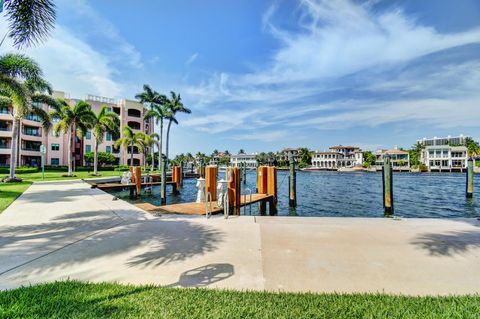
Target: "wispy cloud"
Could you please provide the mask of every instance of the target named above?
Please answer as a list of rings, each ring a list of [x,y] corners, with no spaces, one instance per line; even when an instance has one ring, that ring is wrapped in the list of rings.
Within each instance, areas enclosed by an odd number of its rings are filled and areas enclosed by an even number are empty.
[[[198,58],[199,54],[198,52],[197,52],[193,54],[186,60],[185,65],[188,66],[189,66]]]
[[[480,28],[445,34],[430,26],[424,25],[398,8],[381,11],[373,10],[374,3],[361,4],[352,1],[300,0],[297,28],[283,29],[276,25],[276,6],[271,6],[263,16],[263,28],[278,41],[280,46],[271,56],[263,68],[247,73],[239,74],[217,71],[208,79],[197,85],[190,85],[184,90],[208,118],[208,110],[217,110],[219,105],[234,112],[238,107],[262,110],[254,119],[264,126],[278,126],[331,129],[359,126],[370,127],[387,123],[405,121],[422,121],[437,127],[446,127],[460,124],[472,125],[472,114],[480,115],[480,111],[473,106],[480,102],[475,85],[479,82],[478,61],[459,61],[455,59],[436,61],[426,57],[441,55],[448,50],[461,50],[471,45],[480,43]],[[241,125],[248,126],[252,124],[250,118],[242,118]],[[192,121],[191,126],[204,131],[204,125],[195,125]],[[246,139],[251,139],[251,135],[242,135]],[[455,110],[453,118],[447,115]]]

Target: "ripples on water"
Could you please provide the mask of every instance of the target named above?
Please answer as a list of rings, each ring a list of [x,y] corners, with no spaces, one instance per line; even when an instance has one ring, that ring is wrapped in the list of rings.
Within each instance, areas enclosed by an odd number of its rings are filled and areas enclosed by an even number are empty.
[[[278,184],[278,215],[319,216],[370,217],[383,217],[382,186],[382,173],[348,172],[297,172],[297,198],[298,206],[294,211],[288,208],[288,172],[279,171],[277,176]],[[393,178],[395,215],[406,217],[433,217],[437,218],[456,217],[480,217],[479,192],[475,190],[474,199],[466,199],[465,194],[465,173],[394,173]],[[167,203],[191,202],[196,200],[195,179],[186,179],[180,195],[174,197],[169,186],[167,188]],[[156,205],[160,205],[160,187],[154,187],[152,195],[144,195],[141,199],[131,201],[128,197],[128,191],[110,192],[118,197],[131,202],[149,202]],[[256,172],[250,171],[247,175],[247,186],[255,193],[256,181]],[[475,177],[475,189],[478,190],[480,174]],[[252,207],[252,214],[258,214],[258,208],[255,203]],[[242,182],[242,192],[246,188]],[[250,213],[247,207],[247,215]],[[221,173],[219,178],[224,177]]]

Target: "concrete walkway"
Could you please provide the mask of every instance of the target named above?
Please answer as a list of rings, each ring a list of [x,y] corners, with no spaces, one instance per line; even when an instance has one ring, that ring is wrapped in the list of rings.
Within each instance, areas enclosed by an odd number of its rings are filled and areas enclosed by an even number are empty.
[[[442,220],[434,219],[329,218],[262,217],[210,218],[172,215],[154,216],[120,200],[114,201],[112,196],[79,181],[63,181],[34,184],[0,216],[0,290],[36,283],[69,278],[92,281],[115,281],[125,283],[150,283],[179,287],[216,287],[238,289],[333,292],[381,292],[411,294],[454,294],[480,293],[480,221],[473,219]]]

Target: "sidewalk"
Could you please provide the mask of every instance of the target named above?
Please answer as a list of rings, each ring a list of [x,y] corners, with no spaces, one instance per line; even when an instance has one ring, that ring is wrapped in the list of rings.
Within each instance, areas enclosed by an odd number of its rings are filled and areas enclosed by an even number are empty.
[[[212,287],[238,289],[333,292],[380,292],[414,294],[480,293],[480,221],[473,219],[444,220],[428,219],[411,219],[401,220],[365,218],[235,217],[226,220],[219,216],[211,218],[173,215],[153,216],[121,200],[114,201],[112,196],[90,186],[82,181],[61,181],[48,183],[35,183],[0,216],[0,290],[36,283],[69,278],[92,281],[111,281],[140,284],[148,283],[180,287]]]

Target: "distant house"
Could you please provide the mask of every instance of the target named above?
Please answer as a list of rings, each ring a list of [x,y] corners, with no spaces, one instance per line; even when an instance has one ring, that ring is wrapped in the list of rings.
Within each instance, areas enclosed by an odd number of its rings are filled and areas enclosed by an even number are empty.
[[[286,148],[276,154],[276,156],[277,161],[285,161],[289,160],[290,157],[293,157],[293,159],[295,162],[299,162],[300,160],[300,152],[301,148]]]
[[[417,141],[424,147],[420,155],[420,161],[425,165],[426,165],[429,171],[447,171],[458,170],[462,171],[467,166],[468,152],[468,148],[465,146],[466,140],[469,136],[460,135],[458,136],[454,136],[426,138]]]
[[[429,146],[425,147],[421,154],[421,162],[425,164],[429,171],[440,171],[444,170],[447,171],[458,170],[462,171],[467,165],[468,154],[468,150],[466,146],[459,146],[439,145],[437,146]]]
[[[256,153],[252,153],[254,154],[243,154],[231,155],[230,157],[230,161],[231,165],[235,167],[239,167],[245,163],[247,168],[256,168],[257,166]]]
[[[230,155],[224,152],[217,152],[219,153],[215,154],[212,156],[209,164],[211,165],[215,165],[219,164],[220,160],[225,157],[229,157]]]
[[[338,146],[333,146],[329,148],[329,151],[319,151],[315,152],[312,158],[312,167],[320,169],[335,169],[347,167],[362,166],[363,164],[363,151],[359,147],[353,146],[344,146],[340,145]]]
[[[387,155],[390,157],[392,164],[394,170],[410,170],[410,159],[409,152],[401,150],[396,147],[394,149],[386,150],[377,150],[374,154],[376,158],[375,165],[380,169],[383,165],[384,161],[384,157]]]

